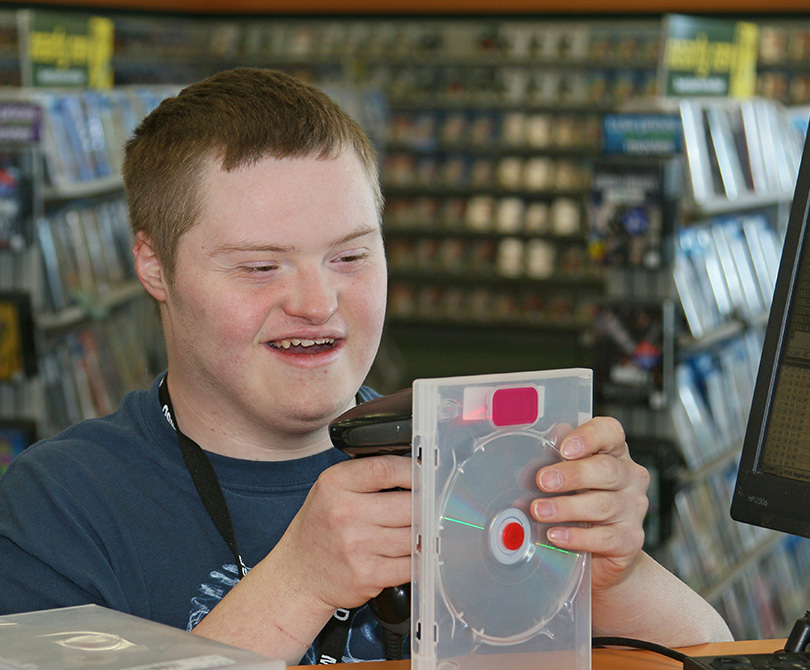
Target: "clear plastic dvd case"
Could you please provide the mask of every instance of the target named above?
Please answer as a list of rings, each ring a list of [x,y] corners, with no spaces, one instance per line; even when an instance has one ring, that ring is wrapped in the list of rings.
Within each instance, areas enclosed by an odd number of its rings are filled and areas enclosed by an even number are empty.
[[[92,668],[96,670],[212,670],[223,668],[230,670],[285,670],[285,661],[271,659],[254,652],[234,647],[162,624],[95,605],[77,606],[0,616],[0,670],[66,670]]]
[[[532,519],[529,507],[533,499],[547,496],[536,487],[535,475],[541,467],[562,460],[558,448],[563,436],[592,417],[592,371],[587,368],[416,380],[413,387],[414,546],[412,604],[412,661],[414,670],[516,670],[544,668],[579,670],[591,668],[591,587],[589,555],[558,549],[547,537],[548,526]]]

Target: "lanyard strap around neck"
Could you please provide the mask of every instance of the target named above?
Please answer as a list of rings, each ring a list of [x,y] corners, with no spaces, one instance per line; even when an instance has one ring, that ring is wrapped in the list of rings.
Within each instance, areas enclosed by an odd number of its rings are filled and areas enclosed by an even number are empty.
[[[246,568],[239,553],[232,521],[222,490],[215,472],[208,458],[196,442],[183,433],[180,429],[175,416],[167,384],[167,375],[159,383],[159,396],[164,416],[176,432],[184,461],[196,490],[208,514],[221,536],[232,552],[241,578],[246,575]]]

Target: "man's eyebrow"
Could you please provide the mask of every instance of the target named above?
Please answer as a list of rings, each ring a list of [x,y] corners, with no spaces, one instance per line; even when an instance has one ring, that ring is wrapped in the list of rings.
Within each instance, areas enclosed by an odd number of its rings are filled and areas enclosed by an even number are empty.
[[[293,251],[294,247],[282,245],[268,244],[261,244],[248,242],[243,243],[223,245],[214,250],[210,254],[211,257],[226,255],[230,253],[243,252],[272,252],[281,253]]]
[[[332,246],[339,246],[370,234],[375,234],[380,232],[379,226],[370,226],[362,228],[353,231],[333,242]]]
[[[280,253],[293,252],[296,250],[294,246],[274,244],[260,244],[247,241],[242,243],[224,245],[211,252],[210,256],[214,257],[236,252],[269,252]],[[337,239],[330,243],[331,247],[340,246],[366,235],[379,233],[380,229],[377,225],[357,229]]]

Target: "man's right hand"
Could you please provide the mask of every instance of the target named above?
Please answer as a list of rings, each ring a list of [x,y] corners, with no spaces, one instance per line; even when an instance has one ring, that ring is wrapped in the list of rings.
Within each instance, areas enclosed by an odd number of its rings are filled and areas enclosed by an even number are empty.
[[[301,588],[316,597],[332,610],[341,607],[349,608],[361,605],[378,594],[383,588],[409,582],[411,577],[411,461],[408,457],[387,455],[350,460],[333,466],[324,471],[310,491],[305,502],[274,550],[287,558],[291,578],[301,580]]]
[[[298,663],[322,628],[337,609],[362,605],[388,586],[395,586],[411,581],[411,461],[408,457],[384,455],[341,462],[324,471],[310,491],[305,502],[274,549],[247,574],[193,630],[196,634],[286,660],[291,666]]]

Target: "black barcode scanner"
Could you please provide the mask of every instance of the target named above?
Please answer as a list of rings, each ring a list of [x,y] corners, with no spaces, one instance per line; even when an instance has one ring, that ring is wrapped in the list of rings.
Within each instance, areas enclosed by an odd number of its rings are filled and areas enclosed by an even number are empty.
[[[373,399],[352,408],[340,415],[329,424],[329,432],[332,443],[339,449],[355,457],[385,454],[407,455],[411,453],[412,431],[412,390],[407,388],[388,395]]]
[[[412,390],[409,388],[365,402],[350,409],[329,423],[329,432],[332,443],[339,449],[353,457],[361,457],[385,454],[406,455],[411,454],[412,430]],[[402,658],[403,637],[410,629],[410,607],[411,585],[407,583],[396,587],[388,587],[368,603],[383,630],[388,661]]]

